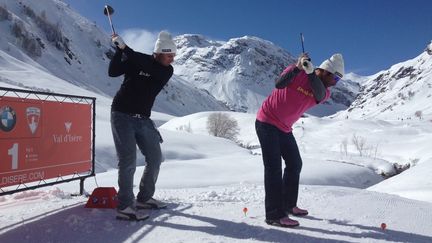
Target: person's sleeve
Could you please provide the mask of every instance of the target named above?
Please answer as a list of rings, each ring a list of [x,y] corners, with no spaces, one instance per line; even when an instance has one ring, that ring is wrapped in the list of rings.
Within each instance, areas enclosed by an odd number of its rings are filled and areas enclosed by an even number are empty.
[[[324,85],[321,80],[317,77],[315,73],[310,73],[312,74],[308,74],[308,78],[312,89],[312,93],[314,94],[315,99],[317,103],[321,103],[326,97],[326,89]]]
[[[275,82],[275,87],[278,89],[282,89],[286,87],[291,83],[293,79],[301,70],[294,64],[292,64],[285,69]]]
[[[117,48],[115,53],[113,57],[110,62],[108,70],[108,75],[111,77],[117,77],[124,74],[126,71],[126,64],[123,60],[122,62],[122,56],[123,52],[121,49]]]
[[[163,89],[170,79],[172,77],[173,73],[174,70],[172,66],[170,66],[170,70],[167,72],[166,73],[160,81],[159,83],[158,81],[155,87],[158,87],[158,90],[159,90]],[[160,91],[156,92],[158,93]]]
[[[173,74],[174,70],[172,66],[170,66],[170,69],[165,78],[164,83],[163,81],[164,85],[169,81]]]
[[[132,49],[130,47],[126,46],[123,51],[128,61],[129,62],[134,65],[142,65],[144,60],[143,59],[141,54],[137,52],[136,52]]]

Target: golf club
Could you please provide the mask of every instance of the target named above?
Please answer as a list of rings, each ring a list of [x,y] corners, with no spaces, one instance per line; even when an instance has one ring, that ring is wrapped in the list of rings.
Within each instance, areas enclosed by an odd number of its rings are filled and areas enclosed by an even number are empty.
[[[302,48],[302,53],[305,53],[304,48],[304,37],[302,33],[300,33]],[[305,63],[304,61],[303,66],[306,66],[307,68],[308,65],[306,61]],[[308,61],[311,61],[310,57],[309,59],[308,57]]]
[[[116,34],[114,28],[112,21],[111,16],[114,12],[114,10],[111,6],[107,5],[105,5],[104,10],[104,15],[108,16],[109,21],[112,31],[112,35],[115,35]]]

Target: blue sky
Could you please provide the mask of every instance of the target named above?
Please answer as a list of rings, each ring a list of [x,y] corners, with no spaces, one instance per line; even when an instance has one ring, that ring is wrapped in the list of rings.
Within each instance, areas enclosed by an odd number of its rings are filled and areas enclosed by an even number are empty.
[[[161,30],[168,30],[174,35],[190,33],[203,35],[212,39],[223,40],[247,35],[259,37],[270,41],[282,47],[295,56],[301,54],[300,32],[305,36],[305,50],[309,52],[316,66],[334,53],[339,52],[344,55],[346,71],[365,75],[369,75],[388,68],[393,64],[413,58],[421,53],[432,39],[432,0],[323,0],[303,0],[299,1],[279,0],[176,0],[153,1],[145,0],[65,0],[74,9],[84,16],[92,20],[109,33],[110,29],[107,18],[103,14],[103,6],[109,3],[115,10],[113,17],[114,27],[118,33],[125,33],[127,29],[145,30],[151,33],[156,33]]]

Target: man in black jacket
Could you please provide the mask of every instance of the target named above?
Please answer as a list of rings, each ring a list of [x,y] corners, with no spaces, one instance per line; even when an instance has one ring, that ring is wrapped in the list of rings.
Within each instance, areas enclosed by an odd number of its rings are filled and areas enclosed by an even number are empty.
[[[153,55],[136,52],[126,45],[120,36],[114,35],[111,40],[117,47],[116,53],[110,63],[108,73],[110,77],[117,77],[124,74],[124,80],[113,100],[111,112],[111,123],[113,136],[118,158],[118,179],[119,189],[118,196],[119,204],[117,210],[117,219],[131,219],[140,220],[148,218],[148,214],[136,210],[142,208],[165,208],[166,204],[153,198],[156,183],[162,158],[160,145],[162,139],[154,123],[150,118],[152,107],[156,97],[171,77],[173,73],[172,63],[176,52],[176,46],[168,32],[161,31],[156,42]],[[136,148],[137,144],[146,160],[146,166],[140,182],[139,191],[135,202],[133,190],[133,180],[136,167]]]

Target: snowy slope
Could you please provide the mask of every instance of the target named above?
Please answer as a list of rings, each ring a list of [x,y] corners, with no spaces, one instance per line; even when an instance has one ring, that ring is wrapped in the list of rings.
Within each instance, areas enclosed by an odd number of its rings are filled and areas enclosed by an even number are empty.
[[[77,85],[100,93],[105,92],[112,95],[116,87],[107,88],[112,85],[105,72],[109,61],[107,53],[112,52],[109,40],[104,32],[93,23],[73,11],[63,1],[53,0],[30,1],[26,0],[1,0],[0,5],[10,13],[11,17],[0,22],[2,33],[0,40],[0,49],[6,50],[13,56],[23,61],[27,57],[17,54],[17,50],[21,50],[55,76]],[[21,26],[19,35],[15,34],[13,30],[14,26]],[[36,42],[34,46],[26,43]]]
[[[107,70],[110,59],[114,52],[109,36],[97,26],[71,9],[67,4],[59,0],[43,0],[37,1],[23,0],[19,1],[13,0],[0,0],[0,17],[0,29],[2,33],[0,37],[0,50],[5,51],[1,56],[9,55],[27,64],[37,67],[45,72],[83,88],[102,95],[112,97],[118,89],[122,81],[122,77],[114,78],[108,77]],[[183,115],[205,110],[227,110],[227,108],[206,92],[198,89],[181,80],[181,78],[174,76],[159,97],[160,103],[155,109],[173,115]]]
[[[423,126],[422,122],[414,122],[410,124],[401,124],[397,122],[352,120],[308,117],[299,120],[294,126],[293,132],[295,136],[304,161],[303,175],[311,175],[302,177],[303,183],[314,183],[339,185],[337,181],[327,181],[324,175],[328,170],[330,179],[333,174],[331,164],[349,164],[366,168],[377,174],[390,176],[396,173],[393,164],[414,166],[421,163],[432,164],[428,161],[432,156],[428,142],[432,137],[432,129]],[[206,126],[207,118],[213,112],[202,112],[169,120],[160,128],[175,131],[181,131],[187,133],[207,135],[208,133]],[[238,122],[240,130],[236,142],[250,149],[255,153],[260,153],[258,140],[254,130],[255,115],[231,112],[224,112]],[[353,141],[354,137],[364,141],[362,156]],[[363,177],[364,181],[358,180],[359,185],[363,182],[375,183],[379,182],[373,178]],[[311,173],[316,169],[320,170],[320,175]],[[313,166],[314,169],[308,170],[309,166]],[[341,180],[339,173],[337,180]]]
[[[217,41],[211,40],[201,35],[186,34],[178,36],[175,39],[178,49],[175,65],[175,73],[194,85],[209,92],[219,100],[227,104],[233,110],[242,112],[255,113],[274,87],[274,81],[287,65],[295,62],[296,58],[281,48],[268,41],[256,37],[246,36],[225,41]],[[358,83],[343,80],[333,90],[331,100],[323,105],[309,111],[308,113],[319,116],[329,115],[347,108],[354,99],[358,91]]]
[[[167,210],[153,212],[150,219],[140,223],[116,221],[114,210],[88,209],[83,208],[87,198],[69,196],[78,191],[78,183],[74,182],[0,197],[0,242],[34,241],[39,242],[105,242],[109,241],[128,242],[152,242],[157,240],[167,242],[239,242],[282,242],[286,241],[301,242],[327,241],[356,242],[428,242],[432,239],[430,215],[432,202],[422,202],[355,188],[366,188],[383,180],[378,171],[386,169],[392,161],[408,161],[412,155],[417,155],[424,170],[431,167],[432,163],[424,159],[432,156],[425,141],[430,141],[431,130],[415,123],[406,125],[380,121],[361,121],[313,118],[304,118],[295,125],[294,132],[302,152],[304,164],[301,181],[300,205],[309,208],[311,216],[300,220],[301,227],[294,229],[281,229],[268,226],[264,223],[263,192],[263,170],[261,157],[231,141],[208,136],[204,128],[208,112],[177,118],[154,112],[153,116],[160,124],[165,123],[160,129],[166,142],[162,144],[165,160],[161,169],[156,197],[167,201],[170,206]],[[117,186],[116,162],[109,124],[109,113],[110,99],[90,92],[46,73],[36,67],[17,60],[7,55],[1,55],[8,69],[1,69],[1,76],[8,80],[5,84],[45,90],[49,86],[49,91],[94,96],[98,98],[96,156],[100,173],[93,179],[86,180],[85,187],[89,193],[97,186]],[[340,152],[340,143],[354,132],[368,131],[359,135],[367,137],[371,145],[385,138],[376,159],[358,156],[352,144],[348,145],[348,156]],[[241,128],[239,140],[253,147],[257,144],[253,128],[254,114],[232,113]],[[417,193],[432,194],[432,187],[427,185],[421,188],[414,188]],[[416,173],[419,184],[429,180],[428,176]],[[134,181],[138,182],[144,167],[138,166]],[[176,128],[191,124],[192,134]],[[382,231],[378,226],[383,222],[388,223],[388,230]],[[249,209],[247,216],[242,215],[243,206]],[[138,161],[139,166],[144,163],[142,156]],[[397,182],[404,185],[404,179]],[[407,192],[402,196],[411,196]],[[399,178],[403,173],[392,178]]]
[[[432,180],[424,180],[424,178],[429,178],[432,173],[432,159],[419,164],[412,168],[395,177],[390,178],[378,184],[367,189],[369,190],[394,194],[404,197],[419,200],[432,202],[432,193],[426,188],[432,188]],[[428,191],[426,194],[425,191]]]
[[[341,112],[340,116],[348,116],[354,118],[360,118],[364,119],[375,118],[390,120],[401,120],[420,119],[429,120],[432,116],[432,94],[432,53],[430,45],[418,56],[410,60],[393,65],[390,69],[382,71],[369,77],[362,83],[362,87],[359,95],[346,112]]]
[[[273,88],[273,82],[287,64],[294,62],[294,58],[284,50],[270,42],[256,37],[247,37],[235,38],[225,42],[208,40],[199,35],[181,35],[175,38],[179,50],[175,63],[175,74],[168,86],[159,98],[159,105],[154,109],[173,115],[184,115],[199,111],[214,110],[232,110],[255,113],[265,98]],[[121,78],[107,78],[107,67],[114,50],[111,45],[107,34],[92,22],[81,16],[60,0],[52,0],[30,1],[0,0],[0,22],[0,28],[3,34],[0,38],[0,49],[19,60],[41,66],[46,71],[66,81],[97,93],[112,97],[121,83]],[[355,94],[351,92],[353,83],[347,82],[335,88],[330,101],[324,105],[311,110],[307,113],[320,116],[328,115],[345,108],[351,103]],[[140,43],[131,43],[131,47],[140,49]]]
[[[216,110],[225,111],[229,108],[222,103],[223,102],[218,101],[210,94],[207,91],[198,89],[181,78],[175,75],[173,75],[169,82],[163,89],[156,99],[153,109],[157,111],[177,116],[194,113],[200,111]]]
[[[157,196],[169,202],[168,209],[151,212],[150,219],[140,222],[115,221],[115,211],[110,209],[84,209],[86,199],[81,197],[71,197],[60,190],[32,192],[1,198],[0,207],[3,212],[0,221],[1,232],[0,242],[193,242],[253,242],[395,242],[429,243],[432,239],[431,226],[432,204],[411,200],[389,195],[344,187],[316,186],[301,186],[300,191],[301,196],[300,203],[310,210],[311,216],[300,218],[301,226],[294,229],[286,229],[268,226],[264,223],[263,186],[252,184],[239,184],[230,186],[202,188],[164,189],[158,191]],[[387,227],[384,231],[379,226],[385,222]],[[243,207],[248,207],[247,215],[243,214]]]
[[[264,223],[264,208],[263,169],[261,157],[239,147],[232,141],[208,136],[205,131],[205,118],[211,113],[207,112],[171,119],[160,128],[166,142],[162,144],[165,158],[158,181],[158,189],[155,196],[170,203],[168,209],[150,212],[151,218],[142,222],[115,221],[115,211],[110,209],[84,209],[87,198],[70,196],[78,190],[78,183],[74,182],[0,197],[0,209],[3,213],[0,219],[0,242],[149,242],[317,242],[430,242],[432,238],[431,226],[432,199],[425,197],[421,198],[429,202],[423,202],[363,189],[382,180],[375,169],[383,168],[387,162],[383,159],[370,163],[373,159],[369,157],[358,157],[350,144],[348,148],[348,155],[342,155],[338,149],[339,140],[350,133],[380,127],[366,136],[377,141],[385,134],[390,140],[404,132],[404,140],[421,141],[414,129],[406,132],[405,128],[385,122],[355,121],[336,121],[331,119],[305,118],[296,125],[294,132],[302,152],[304,163],[301,181],[299,205],[308,208],[312,215],[298,219],[302,225],[295,229],[282,229],[269,226]],[[409,191],[425,195],[432,195],[432,185],[424,183],[429,181],[428,171],[432,168],[430,161],[422,161],[421,173],[414,167],[412,171],[416,176],[418,185],[425,186],[408,188],[404,196],[410,197]],[[98,173],[95,179],[88,179],[84,184],[89,193],[96,187],[109,187],[117,185],[117,170],[113,169],[103,173]],[[252,130],[246,126],[252,126],[253,115],[230,112],[230,116],[234,117],[245,130],[240,131],[239,140],[248,141],[253,145]],[[379,158],[389,158],[390,151],[399,151],[399,157],[412,149],[408,146],[402,151],[397,142],[385,145]],[[134,181],[138,183],[144,167],[138,166]],[[192,134],[176,128],[190,123]],[[426,144],[424,149],[418,152],[423,157],[431,156]],[[397,183],[409,185],[411,178],[405,178]],[[381,183],[396,179],[412,169]],[[380,229],[381,223],[387,223],[387,230]],[[98,150],[113,150],[112,146]],[[245,206],[248,210],[246,214],[242,213]],[[133,188],[137,194],[138,184]]]

